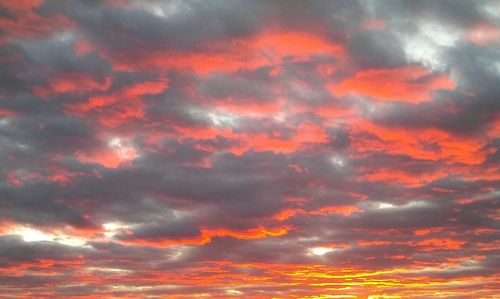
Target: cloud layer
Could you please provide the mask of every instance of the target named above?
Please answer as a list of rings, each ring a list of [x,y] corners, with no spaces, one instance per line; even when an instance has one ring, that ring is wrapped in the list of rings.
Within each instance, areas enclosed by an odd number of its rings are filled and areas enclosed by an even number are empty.
[[[500,6],[494,1],[233,1],[25,0],[0,3],[0,293],[7,298],[403,298],[494,298],[498,292],[500,168]]]

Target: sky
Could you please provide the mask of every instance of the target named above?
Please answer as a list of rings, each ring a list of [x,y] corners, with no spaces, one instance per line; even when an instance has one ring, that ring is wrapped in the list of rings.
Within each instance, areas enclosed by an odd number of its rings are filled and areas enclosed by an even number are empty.
[[[500,288],[500,1],[353,0],[311,1],[281,0],[91,0],[5,0],[0,2],[0,298],[347,298],[499,298]]]

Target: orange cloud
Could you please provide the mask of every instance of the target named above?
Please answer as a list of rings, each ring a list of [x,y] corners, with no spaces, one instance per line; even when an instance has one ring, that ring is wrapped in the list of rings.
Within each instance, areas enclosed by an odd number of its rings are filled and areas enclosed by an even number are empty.
[[[427,239],[422,241],[416,242],[411,242],[409,243],[415,245],[419,246],[419,250],[422,251],[445,250],[457,250],[459,249],[468,242],[462,240],[458,240],[443,238],[445,239]]]
[[[311,216],[322,216],[334,214],[341,215],[346,217],[352,215],[350,214],[362,212],[363,211],[354,205],[345,205],[343,206],[325,206],[318,209],[313,210],[295,209],[286,209],[282,211],[278,214],[273,217],[279,221],[283,221],[298,214],[301,214]]]
[[[483,162],[488,154],[484,149],[485,141],[482,137],[464,136],[458,136],[446,131],[434,128],[412,129],[397,127],[386,127],[375,124],[369,121],[359,119],[358,121],[352,121],[352,129],[355,135],[364,136],[363,138],[353,138],[353,147],[360,152],[382,152],[397,155],[406,155],[416,159],[421,159],[451,163],[460,163],[472,165],[477,165]],[[438,148],[428,148],[428,144],[435,144]],[[366,133],[372,134],[374,138],[366,137]]]
[[[8,38],[20,37],[25,38],[36,38],[44,35],[56,30],[61,27],[69,28],[74,27],[74,23],[68,19],[60,15],[56,15],[49,18],[48,17],[44,17],[34,11],[34,9],[38,7],[43,3],[42,0],[22,0],[20,1],[2,1],[0,6],[7,10],[15,16],[13,18],[5,17],[0,18],[0,28],[7,33]]]
[[[206,74],[214,72],[221,72],[230,73],[242,69],[254,69],[262,66],[280,64],[285,57],[292,57],[299,60],[304,60],[319,54],[340,57],[345,55],[345,51],[342,45],[334,41],[329,40],[317,34],[297,31],[270,31],[257,34],[253,37],[228,41],[213,41],[209,44],[199,45],[205,51],[192,52],[144,50],[140,59],[131,59],[131,53],[112,53],[106,54],[113,63],[115,69],[125,71],[131,71],[139,69],[154,69],[158,68],[169,69],[190,69],[199,74]]]
[[[408,66],[404,67],[391,69],[381,69],[363,70],[358,72],[351,77],[343,80],[338,83],[334,83],[327,86],[334,96],[341,97],[350,94],[359,94],[381,100],[390,101],[400,101],[412,103],[418,103],[432,100],[432,92],[441,89],[449,90],[455,88],[455,83],[448,77],[444,75],[432,75],[428,70],[418,67],[412,67]]]
[[[240,155],[249,150],[253,150],[259,152],[271,151],[277,153],[291,153],[309,145],[320,144],[328,142],[328,136],[322,127],[314,124],[301,124],[295,128],[294,134],[289,138],[283,138],[277,134],[255,133],[234,133],[232,129],[208,127],[195,128],[181,127],[174,127],[178,132],[182,134],[179,138],[184,139],[188,138],[197,139],[213,139],[219,136],[230,138],[238,144],[227,149],[236,155]]]
[[[96,163],[108,168],[117,168],[121,166],[130,164],[138,155],[137,151],[133,147],[117,144],[118,145],[106,148],[89,152],[79,151],[75,153],[75,156],[81,161],[85,163]]]
[[[259,152],[271,151],[277,153],[290,153],[296,151],[309,145],[320,144],[328,142],[328,136],[322,127],[312,124],[301,124],[295,128],[295,134],[290,138],[286,139],[279,136],[262,133],[252,134],[240,134],[232,136],[242,144],[239,146],[235,146],[229,150],[238,156],[249,150],[253,150]]]
[[[159,94],[168,87],[168,80],[163,78],[156,80],[139,82],[125,87],[113,93],[102,93],[91,97],[85,102],[64,105],[66,113],[76,116],[83,117],[89,113],[98,113],[97,119],[103,124],[110,127],[115,127],[133,119],[141,119],[144,115],[145,105],[140,97],[147,94]]]
[[[268,228],[261,226],[245,230],[217,229],[202,228],[199,236],[190,238],[172,239],[140,239],[122,240],[122,242],[129,244],[158,247],[176,246],[183,245],[204,245],[210,243],[214,237],[229,237],[244,240],[252,240],[270,237],[277,237],[285,235],[291,230],[291,227],[286,226],[284,227]]]
[[[425,185],[439,178],[448,176],[451,173],[443,170],[414,174],[410,172],[398,170],[399,169],[390,169],[378,168],[374,171],[370,171],[366,174],[358,175],[357,179],[360,181],[379,182],[386,182],[398,185],[403,185],[407,187],[417,188]]]
[[[95,91],[105,91],[110,87],[111,83],[111,78],[107,77],[102,83],[88,75],[74,73],[72,74],[65,74],[59,77],[50,79],[46,86],[35,86],[33,89],[33,93],[37,95],[46,99],[50,97],[58,94],[69,93],[81,93]]]

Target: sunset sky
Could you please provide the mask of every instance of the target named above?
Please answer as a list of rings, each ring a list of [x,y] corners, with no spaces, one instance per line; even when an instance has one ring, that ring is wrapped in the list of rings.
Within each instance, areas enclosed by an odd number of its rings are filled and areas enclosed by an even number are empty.
[[[500,298],[500,1],[242,0],[91,0],[1,0],[0,9],[0,298],[237,298],[370,299],[393,298]]]

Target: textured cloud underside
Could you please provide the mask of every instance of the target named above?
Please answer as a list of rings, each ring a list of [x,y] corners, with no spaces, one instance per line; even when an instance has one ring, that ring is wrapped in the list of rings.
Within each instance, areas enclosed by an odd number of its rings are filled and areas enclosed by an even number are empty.
[[[198,0],[146,1],[7,0],[0,3],[0,261],[0,298],[496,298],[498,292],[500,168],[500,5],[495,1],[278,1]]]

